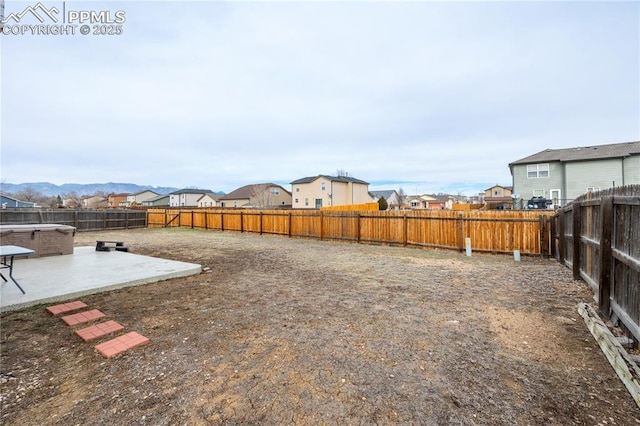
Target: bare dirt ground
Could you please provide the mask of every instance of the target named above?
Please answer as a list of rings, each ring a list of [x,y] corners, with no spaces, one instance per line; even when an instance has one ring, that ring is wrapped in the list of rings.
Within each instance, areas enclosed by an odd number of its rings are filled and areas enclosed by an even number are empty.
[[[212,272],[80,298],[126,327],[150,338],[150,343],[108,360],[72,333],[67,325],[46,312],[44,305],[1,315],[2,423],[7,425],[270,424],[583,425],[640,425],[640,411],[593,339],[576,310],[578,302],[593,302],[587,284],[573,281],[569,270],[552,260],[526,257],[518,264],[509,256],[475,254],[469,258],[460,253],[181,229],[144,229],[77,234],[76,245],[94,245],[96,239],[123,239],[134,253],[199,263]]]

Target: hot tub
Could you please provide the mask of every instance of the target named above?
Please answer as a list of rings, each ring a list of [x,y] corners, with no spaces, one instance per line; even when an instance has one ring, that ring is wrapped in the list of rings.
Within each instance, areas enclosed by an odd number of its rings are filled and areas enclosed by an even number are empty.
[[[13,225],[8,224],[4,225],[0,225],[0,245],[13,245],[28,248],[35,251],[36,253],[27,257],[32,257],[73,254],[74,239],[76,228],[68,225],[50,224],[41,224]]]

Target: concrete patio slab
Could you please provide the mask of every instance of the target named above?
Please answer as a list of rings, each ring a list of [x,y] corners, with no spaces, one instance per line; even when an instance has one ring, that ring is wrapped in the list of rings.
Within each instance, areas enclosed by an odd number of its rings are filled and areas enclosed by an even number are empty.
[[[94,247],[74,247],[74,254],[26,259],[15,258],[13,275],[27,294],[22,294],[12,281],[5,282],[1,280],[0,299],[0,310],[4,312],[11,311],[38,304],[67,300],[85,295],[126,287],[150,283],[173,278],[199,274],[201,270],[201,265],[158,258],[117,251],[97,252]],[[4,269],[2,274],[8,277],[8,270]]]

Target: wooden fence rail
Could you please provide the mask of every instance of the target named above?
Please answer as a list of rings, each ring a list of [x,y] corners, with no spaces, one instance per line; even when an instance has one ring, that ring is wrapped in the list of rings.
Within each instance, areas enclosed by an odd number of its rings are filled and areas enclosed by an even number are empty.
[[[472,250],[481,252],[510,253],[518,249],[522,254],[549,255],[549,213],[526,211],[415,211],[410,212],[295,210],[194,209],[148,209],[148,227],[181,227],[278,235],[326,240],[339,240],[366,243],[417,246],[461,250],[465,250],[465,238],[471,238]]]
[[[54,209],[50,210],[42,209],[34,209],[16,208],[14,209],[4,209],[0,210],[0,223],[4,225],[7,224],[57,224],[73,226],[79,231],[96,231],[100,230],[142,228],[147,226],[146,222],[147,216],[146,211],[121,209],[97,210],[88,210]]]
[[[592,287],[600,312],[616,324],[620,324],[630,337],[640,342],[640,185],[633,185],[590,194],[586,194],[560,210],[552,219],[552,253],[557,260],[571,268],[575,279],[582,279]]]

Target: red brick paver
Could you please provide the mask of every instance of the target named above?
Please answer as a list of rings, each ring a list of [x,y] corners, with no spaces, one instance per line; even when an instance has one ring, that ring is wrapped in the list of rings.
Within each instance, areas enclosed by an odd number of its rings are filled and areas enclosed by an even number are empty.
[[[61,314],[87,307],[85,303],[81,301],[75,301],[52,306],[46,308],[46,310],[55,316],[61,315]]]
[[[95,346],[95,349],[107,358],[111,358],[125,351],[145,344],[149,342],[149,339],[135,332],[131,332]]]
[[[95,308],[94,310],[87,311],[62,317],[62,319],[67,325],[72,326],[96,320],[105,316],[105,314]]]
[[[75,333],[79,336],[86,342],[99,338],[105,335],[114,333],[122,331],[124,327],[115,321],[111,320],[88,327],[75,331]]]

